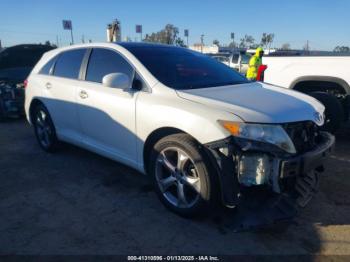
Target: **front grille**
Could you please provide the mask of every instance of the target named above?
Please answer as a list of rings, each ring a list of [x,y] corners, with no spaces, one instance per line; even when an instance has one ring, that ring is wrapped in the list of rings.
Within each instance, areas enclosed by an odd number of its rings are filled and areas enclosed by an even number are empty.
[[[320,137],[319,133],[319,129],[317,125],[310,121],[303,121],[305,122],[301,122],[289,123],[284,125],[284,128],[294,144],[296,150],[298,154],[306,152],[311,150],[318,144]]]

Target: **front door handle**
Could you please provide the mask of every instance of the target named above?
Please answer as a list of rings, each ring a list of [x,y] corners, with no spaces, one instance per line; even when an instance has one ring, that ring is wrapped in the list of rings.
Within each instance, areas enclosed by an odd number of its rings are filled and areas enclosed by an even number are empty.
[[[48,81],[45,85],[45,86],[47,89],[51,89],[52,87],[51,83],[49,82]]]
[[[83,99],[84,99],[88,98],[88,94],[85,90],[81,90],[79,94],[79,96]]]

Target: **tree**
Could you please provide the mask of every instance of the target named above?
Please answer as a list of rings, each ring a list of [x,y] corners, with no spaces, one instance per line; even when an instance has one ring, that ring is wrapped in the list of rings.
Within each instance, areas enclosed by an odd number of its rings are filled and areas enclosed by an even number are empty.
[[[184,41],[180,38],[178,36],[179,32],[178,28],[171,24],[167,24],[164,29],[158,32],[150,34],[146,34],[144,41],[149,42],[154,42],[166,44],[171,45],[179,45],[184,46]]]
[[[213,39],[213,44],[219,46],[220,46],[220,42],[216,39],[214,41]]]
[[[51,46],[55,48],[57,48],[57,45],[56,45],[52,43],[48,40],[46,41],[45,41],[44,45]]]
[[[281,46],[281,50],[290,50],[291,48],[290,44],[289,43],[285,43]]]
[[[270,49],[272,43],[274,39],[274,34],[272,33],[263,33],[261,40],[261,45],[266,48]]]
[[[178,37],[175,42],[175,45],[178,46],[182,47],[186,47],[186,43],[185,45],[184,40],[179,37]]]
[[[335,52],[346,53],[350,52],[350,48],[347,46],[336,46],[333,51]]]
[[[249,35],[245,35],[244,38],[241,38],[240,41],[239,47],[242,48],[254,48],[255,39],[251,36]]]

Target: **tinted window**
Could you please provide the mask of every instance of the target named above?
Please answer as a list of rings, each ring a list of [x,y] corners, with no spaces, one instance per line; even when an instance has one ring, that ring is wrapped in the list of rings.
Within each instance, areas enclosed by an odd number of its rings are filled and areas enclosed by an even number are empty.
[[[72,50],[64,52],[60,54],[57,60],[54,70],[54,75],[57,76],[69,78],[76,79],[79,77],[80,67],[86,50],[84,49],[79,49],[75,50]]]
[[[251,57],[250,55],[245,54],[243,55],[242,56],[242,64],[248,64]]]
[[[220,62],[229,62],[229,58],[225,56],[213,56],[213,58]]]
[[[49,75],[54,63],[56,59],[57,58],[54,58],[52,59],[43,66],[39,73],[42,74]]]
[[[232,58],[232,63],[238,64],[236,63],[238,63],[239,55],[237,54],[235,55],[233,55]]]
[[[154,45],[122,45],[136,56],[155,77],[164,84],[175,89],[191,89],[245,83],[249,81],[246,78],[233,70],[229,67],[219,62],[212,58],[197,52],[188,49],[168,46]]]
[[[106,49],[93,49],[92,53],[91,53],[88,65],[86,76],[86,80],[94,82],[102,83],[102,78],[106,75],[112,73],[124,73],[128,75],[132,79],[133,69],[127,61],[120,55],[114,51]]]

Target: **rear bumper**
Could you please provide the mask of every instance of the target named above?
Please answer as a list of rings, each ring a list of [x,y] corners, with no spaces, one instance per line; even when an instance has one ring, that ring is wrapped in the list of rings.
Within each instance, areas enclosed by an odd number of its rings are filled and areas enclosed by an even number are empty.
[[[216,162],[221,184],[222,198],[224,205],[231,207],[239,205],[244,205],[247,198],[254,198],[254,191],[258,188],[264,191],[270,192],[268,203],[276,203],[266,205],[271,210],[265,213],[273,216],[276,212],[272,212],[271,208],[277,208],[285,211],[286,217],[290,217],[295,214],[297,209],[306,205],[318,189],[319,175],[323,170],[326,159],[332,151],[335,143],[335,139],[333,135],[325,132],[320,132],[321,140],[313,150],[297,156],[283,154],[273,153],[267,151],[257,152],[253,152],[255,153],[268,156],[271,161],[274,162],[273,172],[271,172],[269,182],[263,185],[247,187],[240,183],[238,177],[240,159],[249,152],[243,152],[238,146],[233,138],[231,138],[206,145]],[[281,202],[288,203],[287,207],[283,203],[281,209]],[[255,195],[258,199],[259,196]],[[278,218],[281,219],[279,214]]]

